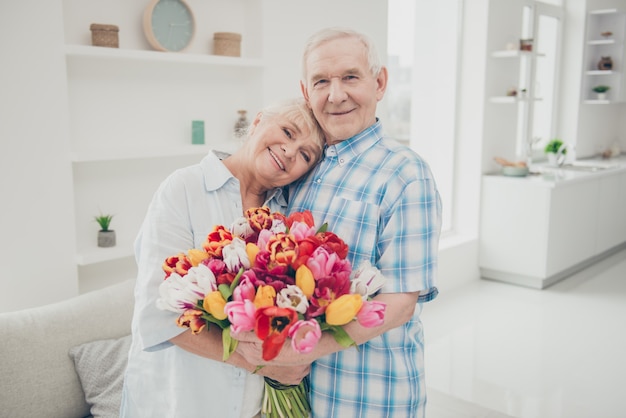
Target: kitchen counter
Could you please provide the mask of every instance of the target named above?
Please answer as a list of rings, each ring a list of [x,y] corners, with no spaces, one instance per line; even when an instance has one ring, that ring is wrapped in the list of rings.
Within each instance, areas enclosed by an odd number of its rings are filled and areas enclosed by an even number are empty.
[[[516,177],[506,176],[499,173],[486,174],[486,176],[502,178],[502,181],[523,181],[532,182],[545,187],[555,187],[562,183],[569,183],[600,178],[626,172],[626,153],[619,156],[608,159],[595,158],[581,159],[571,163],[567,163],[560,167],[555,167],[545,163],[531,164],[529,168],[529,175],[522,177]]]
[[[509,177],[498,174],[483,175],[481,197],[481,216],[479,246],[479,264],[482,277],[541,289],[554,283],[626,246],[626,181],[626,155],[608,160],[590,159],[576,161],[577,167],[551,167],[546,164],[539,164],[529,167],[532,173],[525,177]]]

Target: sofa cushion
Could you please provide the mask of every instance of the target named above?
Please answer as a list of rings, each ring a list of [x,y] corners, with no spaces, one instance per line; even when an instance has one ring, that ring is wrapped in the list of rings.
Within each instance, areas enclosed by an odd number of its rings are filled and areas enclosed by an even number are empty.
[[[131,332],[134,280],[129,280],[121,283],[88,293],[60,302],[36,308],[0,314],[0,335],[2,339],[0,346],[0,416],[13,417],[79,418],[89,415],[89,409],[73,362],[68,353],[72,347],[91,341],[124,337]]]
[[[87,404],[89,404],[91,415],[95,418],[115,418],[119,417],[124,374],[131,342],[131,335],[122,338],[93,341],[71,348],[69,353],[74,362],[76,371],[81,382]]]

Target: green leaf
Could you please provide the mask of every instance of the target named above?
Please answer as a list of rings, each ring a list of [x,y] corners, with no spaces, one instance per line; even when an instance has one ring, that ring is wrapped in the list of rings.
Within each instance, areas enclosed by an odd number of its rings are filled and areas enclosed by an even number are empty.
[[[345,331],[342,327],[338,326],[331,326],[327,329],[333,336],[338,343],[344,347],[348,347],[353,346],[357,347],[356,343],[352,339]]]
[[[230,286],[226,284],[221,284],[217,287],[225,301],[229,301],[232,295],[232,292]]]
[[[317,231],[317,233],[322,233],[327,231],[328,227],[328,223],[324,223]]]
[[[222,332],[223,352],[223,361],[226,361],[230,356],[236,349],[239,341],[231,337],[230,327],[225,327]]]
[[[239,271],[233,280],[233,281],[231,284],[229,290],[230,288],[231,295],[236,287],[237,287],[239,283],[241,278],[244,271],[244,269],[242,266]],[[226,299],[227,301],[229,300],[227,299]]]

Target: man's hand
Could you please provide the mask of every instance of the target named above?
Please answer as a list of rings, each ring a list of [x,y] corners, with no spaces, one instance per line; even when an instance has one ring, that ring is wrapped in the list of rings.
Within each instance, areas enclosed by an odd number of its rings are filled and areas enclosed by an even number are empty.
[[[310,364],[308,365],[285,367],[266,365],[259,369],[256,373],[262,376],[265,376],[284,384],[297,385],[310,373]]]

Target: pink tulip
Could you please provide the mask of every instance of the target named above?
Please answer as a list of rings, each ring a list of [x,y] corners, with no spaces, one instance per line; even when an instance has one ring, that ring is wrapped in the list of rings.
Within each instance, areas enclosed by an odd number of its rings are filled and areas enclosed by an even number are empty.
[[[236,288],[233,291],[233,301],[240,301],[248,300],[253,301],[256,295],[256,290],[249,277],[243,276],[243,277]]]
[[[382,325],[384,321],[384,315],[386,307],[386,304],[382,302],[372,301],[364,301],[362,306],[360,310],[357,314],[357,320],[359,324],[365,327],[374,327]]]
[[[308,237],[315,235],[317,229],[315,226],[309,227],[306,223],[297,221],[292,224],[289,233],[293,235],[298,243]]]
[[[255,325],[255,317],[256,307],[252,301],[246,299],[242,301],[231,301],[226,304],[224,310],[231,325],[231,331],[236,334],[253,330]]]
[[[319,324],[316,320],[298,320],[291,328],[289,332],[289,336],[291,339],[292,348],[296,351],[303,354],[310,353],[314,348],[320,339],[322,334]]]

